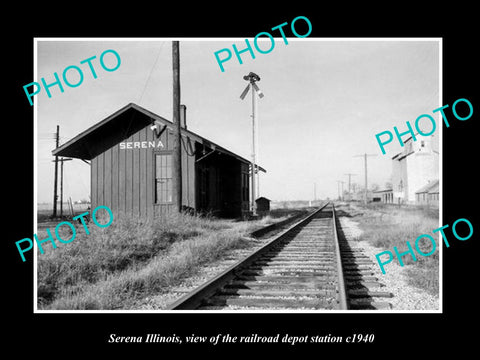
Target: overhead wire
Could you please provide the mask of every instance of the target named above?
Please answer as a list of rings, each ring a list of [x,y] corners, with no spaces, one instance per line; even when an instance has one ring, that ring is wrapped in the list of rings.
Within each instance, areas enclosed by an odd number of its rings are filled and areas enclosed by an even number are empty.
[[[137,103],[140,103],[146,90],[149,81],[152,75],[154,69],[157,63],[161,53],[163,46],[166,42],[162,42],[160,46],[154,63],[151,68],[148,76],[146,80],[142,91],[139,98],[138,99]],[[133,112],[129,120],[128,125],[124,132],[123,137],[124,138],[125,138],[129,131],[135,117],[135,112]]]
[[[151,68],[148,76],[146,81],[145,82],[143,89],[138,100],[138,103],[140,103],[146,90],[148,84],[155,68],[161,53],[165,42],[162,42],[157,53],[157,55],[154,63]]]

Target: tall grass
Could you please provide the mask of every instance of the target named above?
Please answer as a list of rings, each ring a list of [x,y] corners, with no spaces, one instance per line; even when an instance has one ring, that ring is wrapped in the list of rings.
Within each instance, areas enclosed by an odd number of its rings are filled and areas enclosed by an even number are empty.
[[[244,246],[246,242],[245,235],[252,230],[253,224],[209,219],[183,214],[171,214],[154,221],[130,216],[117,216],[109,228],[101,228],[89,223],[90,235],[85,235],[80,225],[74,242],[67,244],[62,244],[55,250],[47,249],[45,254],[38,256],[38,305],[40,309],[108,309],[127,308],[135,299],[160,291],[195,271],[198,265],[215,259],[227,250]],[[66,240],[70,236],[65,234]]]
[[[359,226],[364,231],[358,240],[366,240],[375,246],[383,250],[388,250],[394,253],[393,246],[397,247],[399,254],[408,251],[406,240],[410,243],[415,252],[417,261],[414,261],[410,254],[403,256],[402,260],[407,270],[408,282],[413,285],[432,294],[439,294],[439,249],[443,242],[438,242],[438,234],[433,234],[432,230],[439,227],[439,218],[438,209],[410,207],[405,206],[401,207],[381,204],[370,204],[363,208],[365,212],[361,218],[357,218],[360,222]],[[436,241],[436,250],[432,255],[425,257],[418,254],[415,249],[415,241],[421,234],[430,234]],[[428,239],[423,239],[419,241],[419,249],[424,253],[428,253],[432,250],[433,246]],[[385,269],[388,274],[388,265],[385,265]],[[395,257],[394,262],[398,262]]]

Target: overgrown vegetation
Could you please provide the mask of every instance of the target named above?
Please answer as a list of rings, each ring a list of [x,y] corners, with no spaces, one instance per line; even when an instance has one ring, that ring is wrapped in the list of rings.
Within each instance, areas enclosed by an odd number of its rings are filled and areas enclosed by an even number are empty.
[[[178,283],[181,279],[194,273],[201,265],[216,259],[229,250],[246,246],[249,240],[246,236],[258,227],[279,220],[268,217],[256,222],[238,222],[205,218],[183,214],[171,214],[155,221],[129,216],[116,216],[111,226],[103,229],[89,224],[90,235],[86,235],[79,224],[75,240],[68,244],[61,244],[54,250],[45,246],[45,254],[38,255],[38,294],[38,309],[124,309],[129,307],[135,300],[151,294],[161,292],[167,287]],[[39,233],[39,239],[47,236]],[[70,235],[65,233],[64,238],[69,239]]]
[[[439,295],[439,253],[438,234],[432,234],[432,230],[439,227],[439,216],[438,209],[407,206],[402,207],[383,204],[370,204],[366,206],[361,205],[362,216],[355,218],[363,232],[358,240],[365,240],[382,250],[388,250],[392,252],[395,245],[400,253],[408,250],[406,243],[408,240],[414,249],[416,238],[423,234],[430,234],[436,239],[437,248],[432,255],[425,257],[416,254],[417,261],[415,262],[410,255],[403,256],[402,260],[405,264],[409,283],[434,295]],[[428,253],[433,249],[429,239],[424,239],[419,242],[420,250],[424,253]],[[388,274],[388,265],[384,266]],[[396,258],[392,262],[399,262]]]

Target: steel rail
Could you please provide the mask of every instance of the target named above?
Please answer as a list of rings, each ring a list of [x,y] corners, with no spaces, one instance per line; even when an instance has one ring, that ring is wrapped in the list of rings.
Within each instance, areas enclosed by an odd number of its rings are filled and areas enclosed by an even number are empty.
[[[332,211],[333,231],[334,239],[336,250],[337,271],[338,277],[338,283],[339,305],[341,310],[348,310],[347,292],[346,289],[343,271],[343,268],[341,256],[341,252],[338,237],[336,222],[336,217],[335,208],[332,202]]]
[[[306,222],[312,218],[326,207],[330,203],[328,202],[285,230],[280,234],[256,251],[245,258],[235,263],[213,278],[189,293],[185,295],[167,307],[167,310],[191,310],[200,306],[203,300],[211,296],[222,286],[234,278],[237,272],[243,268],[247,267],[272,247],[279,242],[293,230],[298,227],[302,226]]]

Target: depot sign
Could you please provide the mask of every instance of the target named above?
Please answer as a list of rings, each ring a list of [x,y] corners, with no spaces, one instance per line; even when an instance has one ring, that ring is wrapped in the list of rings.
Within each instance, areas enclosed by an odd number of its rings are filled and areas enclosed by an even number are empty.
[[[156,142],[154,141],[146,141],[124,142],[119,143],[121,151],[122,150],[134,149],[149,148],[164,148],[164,145],[160,140]]]

